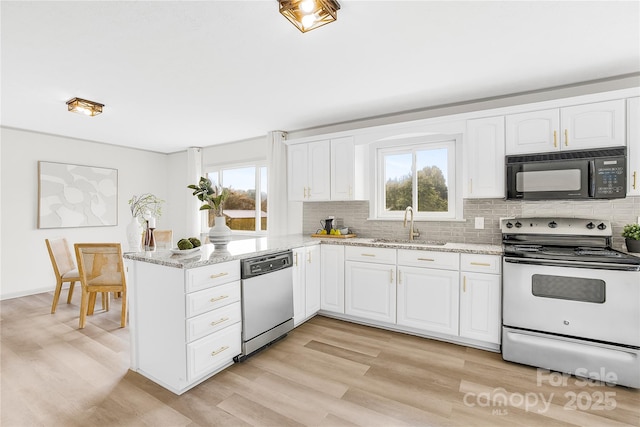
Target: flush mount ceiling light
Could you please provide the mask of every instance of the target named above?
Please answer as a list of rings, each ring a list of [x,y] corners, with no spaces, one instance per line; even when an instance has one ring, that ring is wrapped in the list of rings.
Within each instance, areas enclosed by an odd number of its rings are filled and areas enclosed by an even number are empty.
[[[105,105],[99,103],[79,98],[74,98],[66,102],[68,106],[68,111],[74,112],[90,116],[95,116],[102,113],[102,109]]]
[[[333,0],[279,0],[279,12],[300,30],[304,33],[334,21],[337,20],[337,10],[341,9],[337,1]]]

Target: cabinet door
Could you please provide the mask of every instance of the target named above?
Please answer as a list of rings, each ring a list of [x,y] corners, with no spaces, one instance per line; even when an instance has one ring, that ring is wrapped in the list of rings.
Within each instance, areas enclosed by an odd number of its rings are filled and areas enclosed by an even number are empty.
[[[355,149],[353,136],[331,140],[331,200],[354,200],[355,165]]]
[[[396,288],[395,284],[396,272],[396,265],[366,263],[362,262],[346,261],[345,266],[345,313],[362,318],[391,323],[396,323]]]
[[[320,309],[320,300],[321,288],[320,284],[321,280],[321,254],[320,245],[306,247],[305,264],[305,278],[306,288],[305,313],[305,317],[308,318],[316,314]]]
[[[330,142],[327,140],[308,143],[308,158],[307,201],[326,201],[330,200]]]
[[[508,115],[506,117],[506,155],[516,154],[548,152],[560,149],[560,136],[558,133],[560,121],[559,109],[552,109]]]
[[[290,145],[287,147],[288,183],[288,199],[291,201],[305,201],[307,197],[307,184],[308,178],[307,155],[308,149],[307,144],[298,144],[296,145]]]
[[[306,315],[306,293],[305,270],[305,247],[292,249],[293,255],[293,287],[294,309],[294,325],[296,326],[304,320]]]
[[[399,267],[397,292],[398,304],[397,321],[398,325],[408,326],[426,331],[442,333],[457,336],[458,332],[459,275],[458,271],[441,270],[412,267]]]
[[[627,183],[628,195],[640,195],[640,97],[627,99],[627,129],[628,133],[627,137],[628,153],[628,178]]]
[[[625,146],[625,100],[619,100],[608,101],[574,106],[561,109],[562,141],[562,149],[571,150],[612,146]]]
[[[500,344],[501,315],[501,276],[491,274],[462,272],[462,290],[460,296],[460,336],[471,339]]]
[[[466,153],[468,174],[466,194],[468,198],[505,198],[505,188],[504,181],[505,129],[504,116],[485,118],[467,121],[467,149]]]
[[[321,300],[320,308],[329,312],[344,313],[344,246],[340,245],[321,244],[321,294],[320,292]]]

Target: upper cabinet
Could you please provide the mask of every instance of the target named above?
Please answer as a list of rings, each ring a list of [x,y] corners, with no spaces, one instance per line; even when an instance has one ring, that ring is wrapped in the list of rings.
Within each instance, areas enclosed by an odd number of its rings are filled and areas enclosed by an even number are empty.
[[[506,155],[536,153],[564,150],[575,150],[589,148],[625,145],[625,100],[622,99],[561,108],[506,115]]]
[[[290,201],[326,201],[330,200],[330,144],[328,140],[322,140],[308,143],[291,145],[288,146],[288,197]]]
[[[640,97],[635,97],[627,100],[627,121],[628,161],[629,165],[628,168],[627,195],[640,195]]]
[[[504,181],[505,177],[504,166],[505,142],[505,121],[503,116],[487,118],[467,120],[466,162],[467,166],[465,169],[467,174],[466,180],[465,197],[470,198],[505,198],[505,188]]]
[[[364,190],[362,171],[357,167],[364,157],[360,155],[356,160],[356,148],[353,136],[303,143],[288,145],[288,195],[290,201],[338,201],[362,199]]]

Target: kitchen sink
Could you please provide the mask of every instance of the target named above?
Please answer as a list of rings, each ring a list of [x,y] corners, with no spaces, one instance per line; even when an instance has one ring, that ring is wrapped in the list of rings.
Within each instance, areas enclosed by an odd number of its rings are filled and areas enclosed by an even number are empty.
[[[431,246],[442,246],[447,244],[447,242],[441,241],[418,240],[400,239],[374,239],[373,242],[376,243],[402,244],[422,245]]]

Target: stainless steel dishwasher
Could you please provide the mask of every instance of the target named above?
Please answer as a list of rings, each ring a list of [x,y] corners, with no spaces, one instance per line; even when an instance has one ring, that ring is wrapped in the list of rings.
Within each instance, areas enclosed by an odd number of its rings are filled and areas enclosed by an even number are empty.
[[[293,286],[292,251],[287,251],[241,260],[242,322],[242,354],[236,357],[236,362],[244,360],[250,355],[286,335],[293,327]]]

